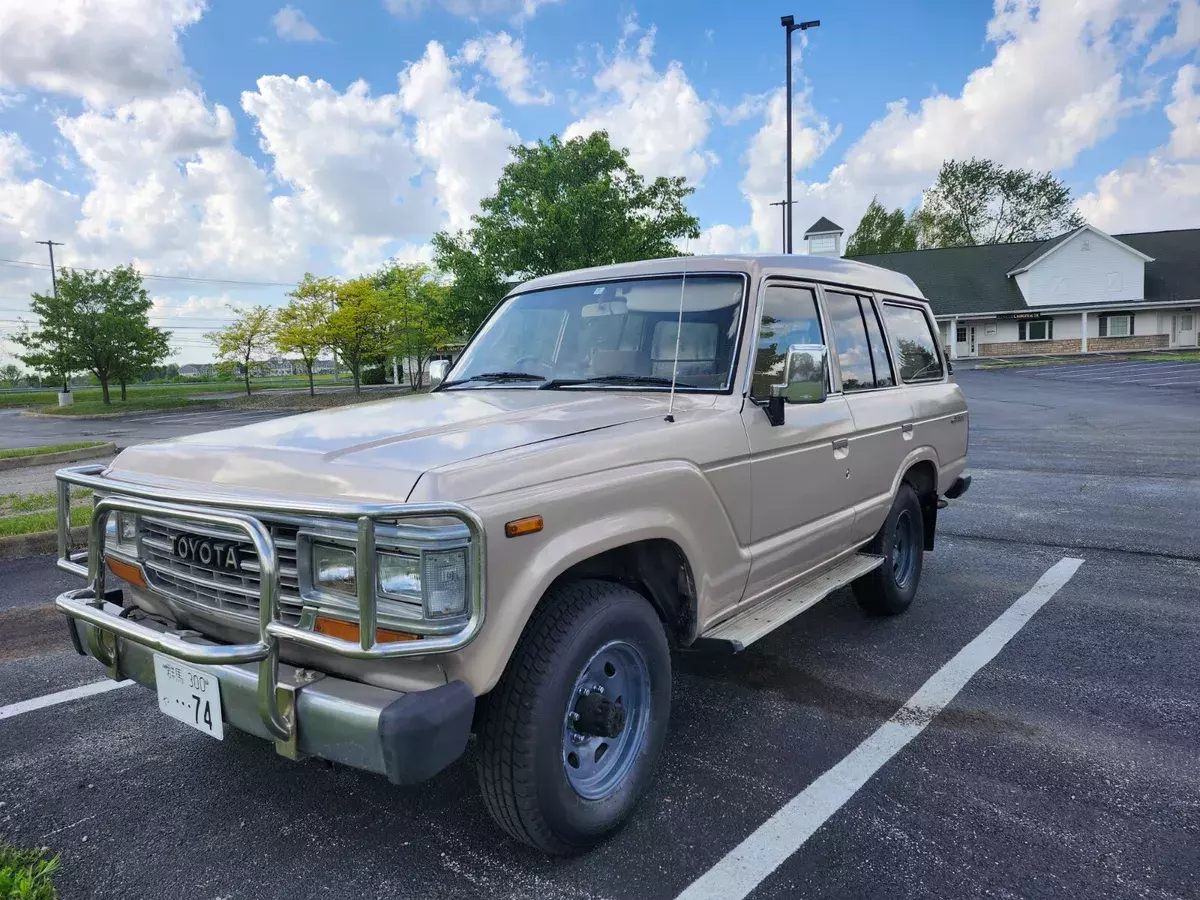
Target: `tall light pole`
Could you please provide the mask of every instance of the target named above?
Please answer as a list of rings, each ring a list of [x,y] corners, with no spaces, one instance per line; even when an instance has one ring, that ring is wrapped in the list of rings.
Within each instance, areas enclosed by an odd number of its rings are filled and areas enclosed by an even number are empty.
[[[792,193],[793,174],[792,167],[792,33],[797,30],[804,31],[820,25],[820,20],[812,20],[796,24],[793,16],[781,16],[781,25],[785,28],[786,42],[786,180],[787,187],[786,204],[785,252],[789,254],[793,252]]]
[[[797,201],[778,201],[769,204],[771,207],[778,206],[781,208],[782,230],[782,252],[788,253],[788,212],[790,208]]]
[[[53,251],[53,246],[63,246],[62,242],[55,242],[51,240],[44,241],[36,241],[36,243],[48,246],[52,283],[53,295],[56,301],[58,300],[56,275]],[[61,362],[64,367],[63,375],[64,381],[63,393],[66,394],[70,392],[68,376],[65,369],[66,361],[64,358]]]

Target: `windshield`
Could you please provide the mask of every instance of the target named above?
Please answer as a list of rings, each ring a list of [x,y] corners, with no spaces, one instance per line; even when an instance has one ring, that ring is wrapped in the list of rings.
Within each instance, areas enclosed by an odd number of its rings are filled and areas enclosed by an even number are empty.
[[[726,390],[730,384],[743,303],[743,278],[736,276],[688,275],[685,288],[681,277],[653,278],[575,285],[518,295],[508,298],[475,338],[448,376],[445,387],[574,387],[625,385],[667,390],[675,374],[678,390]],[[681,289],[683,310],[680,328]]]

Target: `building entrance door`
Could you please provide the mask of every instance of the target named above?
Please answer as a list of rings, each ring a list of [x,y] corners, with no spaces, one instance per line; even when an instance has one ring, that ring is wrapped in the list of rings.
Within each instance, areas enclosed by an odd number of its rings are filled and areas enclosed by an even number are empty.
[[[1170,346],[1177,347],[1197,346],[1196,316],[1190,312],[1173,314],[1171,317]]]

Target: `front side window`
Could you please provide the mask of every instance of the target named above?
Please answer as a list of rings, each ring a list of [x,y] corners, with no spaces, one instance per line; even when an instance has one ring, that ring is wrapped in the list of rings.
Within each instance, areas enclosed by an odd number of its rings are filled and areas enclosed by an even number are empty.
[[[937,342],[928,319],[921,309],[886,302],[883,306],[884,321],[892,344],[893,354],[898,364],[901,380],[907,383],[939,380],[943,377],[942,364],[937,348]]]
[[[677,387],[681,390],[728,390],[731,380],[743,303],[744,279],[735,275],[688,275],[685,283],[682,277],[649,278],[574,285],[516,295],[506,299],[473,340],[444,382],[444,388],[504,387],[508,388],[634,386],[668,390],[676,367],[678,347]]]
[[[841,369],[842,389],[848,392],[867,390],[875,387],[875,375],[866,324],[856,296],[835,291],[825,290],[826,307]]]
[[[815,294],[811,288],[781,284],[770,284],[764,288],[758,341],[751,384],[751,398],[766,399],[771,396],[771,387],[782,381],[788,347],[797,344],[824,345]]]

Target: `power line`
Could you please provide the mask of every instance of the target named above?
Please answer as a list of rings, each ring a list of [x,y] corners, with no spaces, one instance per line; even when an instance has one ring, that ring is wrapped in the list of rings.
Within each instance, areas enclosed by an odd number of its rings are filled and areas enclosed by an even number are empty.
[[[143,279],[171,280],[192,283],[206,283],[262,287],[295,287],[299,283],[289,282],[259,281],[189,276],[162,275],[143,272],[138,272]],[[31,261],[0,258],[0,266],[43,270],[51,267],[47,264]],[[107,271],[103,269],[73,266],[65,266],[64,268],[78,269],[79,271],[94,272]]]

